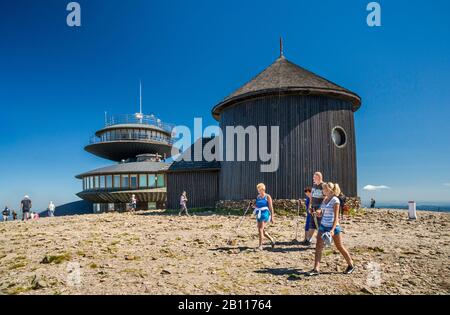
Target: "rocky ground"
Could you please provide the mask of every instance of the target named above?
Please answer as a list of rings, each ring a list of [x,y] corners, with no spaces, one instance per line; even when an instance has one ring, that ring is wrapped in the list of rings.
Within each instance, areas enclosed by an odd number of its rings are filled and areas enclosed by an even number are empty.
[[[344,229],[344,242],[353,256],[357,267],[355,273],[348,276],[341,273],[347,265],[335,248],[325,249],[321,276],[309,278],[303,274],[313,266],[314,250],[293,244],[295,222],[292,218],[278,216],[269,231],[278,241],[277,247],[258,252],[254,250],[257,244],[255,221],[250,217],[246,218],[240,231],[236,246],[226,246],[239,217],[206,213],[188,217],[179,217],[156,211],[131,214],[104,214],[40,219],[32,222],[9,222],[0,224],[0,293],[5,294],[315,294],[450,294],[450,213],[419,212],[418,221],[407,221],[407,213],[393,210],[367,210],[344,220],[341,224]]]

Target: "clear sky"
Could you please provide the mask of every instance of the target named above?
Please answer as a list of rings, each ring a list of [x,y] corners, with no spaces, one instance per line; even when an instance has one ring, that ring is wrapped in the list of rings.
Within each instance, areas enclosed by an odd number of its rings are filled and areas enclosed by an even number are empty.
[[[210,113],[211,107],[273,62],[278,56],[278,38],[284,36],[285,54],[288,59],[359,94],[364,102],[356,116],[359,195],[365,200],[373,196],[379,201],[402,202],[412,199],[420,201],[450,202],[450,2],[446,0],[411,0],[379,1],[382,9],[382,27],[369,28],[366,23],[368,0],[284,1],[215,0],[165,1],[138,0],[126,1],[80,0],[82,27],[72,29],[66,25],[66,0],[1,0],[0,5],[0,171],[0,203],[16,208],[23,194],[29,194],[39,208],[44,208],[50,199],[59,204],[75,200],[82,183],[73,177],[79,173],[112,163],[91,155],[83,150],[91,135],[103,125],[104,110],[112,114],[135,113],[138,108],[138,81],[143,80],[144,112],[153,112],[163,120],[175,124],[192,125],[194,117],[203,117],[205,124],[216,124]],[[367,185],[386,185],[389,189],[368,192],[362,189]]]

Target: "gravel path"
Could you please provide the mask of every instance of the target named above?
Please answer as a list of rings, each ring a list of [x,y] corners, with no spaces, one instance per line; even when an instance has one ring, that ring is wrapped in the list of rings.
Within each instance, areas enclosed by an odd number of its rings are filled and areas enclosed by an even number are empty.
[[[292,243],[295,222],[292,218],[277,216],[275,223],[268,230],[279,242],[274,250],[255,251],[257,240],[255,220],[249,216],[244,222],[235,246],[228,246],[227,241],[240,217],[208,214],[188,217],[169,216],[157,211],[126,214],[117,213],[40,219],[32,222],[9,222],[0,224],[0,294],[297,294],[450,294],[450,214],[426,212],[419,212],[419,221],[408,221],[406,212],[387,210],[366,210],[365,212],[342,221],[344,243],[354,258],[357,268],[354,274],[348,276],[341,274],[347,264],[334,247],[325,250],[322,263],[322,276],[310,278],[303,275],[313,267],[314,248],[305,248]]]

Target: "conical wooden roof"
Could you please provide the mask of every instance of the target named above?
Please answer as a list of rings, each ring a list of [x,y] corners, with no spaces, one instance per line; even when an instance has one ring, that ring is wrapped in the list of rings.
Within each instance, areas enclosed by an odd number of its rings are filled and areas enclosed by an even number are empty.
[[[281,55],[276,61],[250,81],[234,92],[213,108],[212,112],[215,119],[219,119],[221,111],[228,106],[245,99],[263,95],[267,95],[283,93],[296,93],[308,95],[325,95],[349,101],[353,104],[353,111],[358,110],[361,104],[361,99],[357,94],[350,91],[291,62]]]

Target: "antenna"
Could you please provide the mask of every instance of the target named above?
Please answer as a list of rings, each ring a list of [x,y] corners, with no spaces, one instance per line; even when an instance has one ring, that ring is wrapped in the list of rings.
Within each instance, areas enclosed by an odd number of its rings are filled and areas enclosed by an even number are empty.
[[[142,116],[142,83],[140,79],[140,112],[139,112]]]
[[[139,118],[139,121],[142,125],[143,120],[142,105],[142,83],[140,79],[139,90],[140,95],[139,106],[139,113],[136,113],[135,116],[138,120]]]

